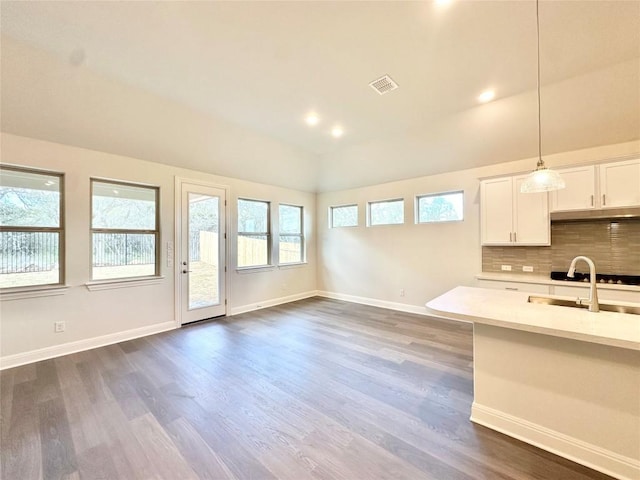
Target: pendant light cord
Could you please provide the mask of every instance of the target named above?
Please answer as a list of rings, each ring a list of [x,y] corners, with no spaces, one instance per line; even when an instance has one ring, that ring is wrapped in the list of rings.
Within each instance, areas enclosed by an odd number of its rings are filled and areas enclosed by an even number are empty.
[[[537,164],[538,167],[544,167],[544,162],[541,155],[541,95],[540,72],[540,32],[539,9],[539,0],[536,0],[536,21],[537,43],[537,98],[538,120],[538,148],[539,158]]]

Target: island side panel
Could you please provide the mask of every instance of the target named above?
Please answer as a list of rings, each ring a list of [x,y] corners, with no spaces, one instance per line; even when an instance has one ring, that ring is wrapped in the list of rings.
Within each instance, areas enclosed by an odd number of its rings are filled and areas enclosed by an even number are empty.
[[[640,352],[632,350],[475,323],[474,328],[474,402],[471,420],[620,478],[640,478]]]

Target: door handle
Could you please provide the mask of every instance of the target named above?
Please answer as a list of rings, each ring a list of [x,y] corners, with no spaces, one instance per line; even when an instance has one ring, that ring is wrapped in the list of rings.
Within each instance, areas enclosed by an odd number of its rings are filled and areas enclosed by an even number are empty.
[[[181,273],[185,274],[191,272],[191,270],[187,270],[185,269],[181,271],[183,272]]]

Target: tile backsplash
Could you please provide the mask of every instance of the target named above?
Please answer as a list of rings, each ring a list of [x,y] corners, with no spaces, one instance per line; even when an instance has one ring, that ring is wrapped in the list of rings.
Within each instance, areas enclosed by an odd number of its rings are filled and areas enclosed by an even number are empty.
[[[640,275],[640,220],[636,219],[614,220],[599,220],[564,222],[554,222],[551,226],[551,246],[541,247],[482,246],[482,272],[501,272],[501,265],[511,265],[512,269],[511,273],[520,273],[524,275],[549,275],[551,271],[567,271],[571,261],[576,255],[584,255],[594,260],[598,273],[626,275]],[[581,272],[589,271],[587,265],[580,261],[577,270]],[[523,273],[521,268],[526,265],[534,268],[533,273]]]

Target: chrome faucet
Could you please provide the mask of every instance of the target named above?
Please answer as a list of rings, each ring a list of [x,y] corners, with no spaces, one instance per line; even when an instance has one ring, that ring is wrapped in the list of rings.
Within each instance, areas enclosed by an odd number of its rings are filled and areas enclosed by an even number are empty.
[[[585,299],[578,297],[576,303],[580,305],[581,304],[589,305],[589,311],[594,312],[599,312],[599,304],[597,295],[596,272],[595,264],[591,259],[585,256],[577,256],[572,261],[566,277],[574,278],[576,264],[578,260],[583,260],[588,264],[590,273],[590,294],[589,299]]]

